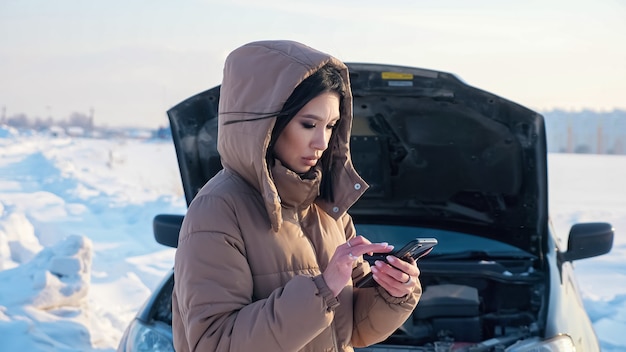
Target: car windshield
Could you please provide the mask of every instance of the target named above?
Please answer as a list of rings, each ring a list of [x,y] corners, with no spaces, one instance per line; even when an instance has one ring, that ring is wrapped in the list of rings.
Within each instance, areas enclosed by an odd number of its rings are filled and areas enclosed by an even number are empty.
[[[461,257],[481,257],[504,256],[527,257],[534,257],[533,255],[523,250],[505,243],[475,235],[465,233],[422,227],[418,227],[389,225],[355,224],[356,229],[358,234],[363,236],[372,242],[387,242],[393,245],[397,249],[402,247],[406,242],[417,237],[434,238],[438,239],[438,244],[426,258],[434,258],[439,257],[452,258],[457,256]]]

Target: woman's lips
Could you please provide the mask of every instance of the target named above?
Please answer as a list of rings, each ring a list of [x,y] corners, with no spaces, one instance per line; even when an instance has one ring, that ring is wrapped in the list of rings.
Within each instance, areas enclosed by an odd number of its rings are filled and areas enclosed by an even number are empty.
[[[302,159],[305,165],[310,166],[315,166],[317,163],[318,159],[316,158],[303,157]]]

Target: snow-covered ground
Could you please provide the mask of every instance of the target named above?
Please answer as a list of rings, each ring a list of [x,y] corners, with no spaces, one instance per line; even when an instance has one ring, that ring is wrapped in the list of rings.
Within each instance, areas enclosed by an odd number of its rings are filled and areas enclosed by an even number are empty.
[[[114,351],[125,327],[150,293],[173,263],[174,250],[157,244],[152,237],[152,218],[159,213],[183,214],[186,208],[173,145],[170,141],[57,138],[33,134],[22,134],[0,127],[0,351]],[[622,351],[626,349],[626,228],[626,156],[561,154],[549,154],[550,204],[555,228],[564,238],[573,222],[610,221],[616,229],[614,248],[609,255],[575,262],[585,305],[600,337],[604,351]]]

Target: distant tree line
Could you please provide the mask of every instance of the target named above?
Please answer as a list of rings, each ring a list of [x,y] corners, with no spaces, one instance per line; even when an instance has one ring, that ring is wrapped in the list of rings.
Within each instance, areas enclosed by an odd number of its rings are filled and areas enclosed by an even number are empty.
[[[0,117],[0,125],[4,125],[20,129],[44,130],[49,129],[53,126],[56,126],[65,128],[70,127],[79,127],[87,131],[94,130],[94,124],[93,113],[89,114],[74,112],[66,119],[58,120],[51,117],[45,118],[35,117],[37,118],[29,118],[26,114],[20,113],[8,117],[3,114]]]
[[[50,135],[59,137],[63,136],[95,138],[132,138],[141,139],[154,138],[167,140],[172,138],[171,131],[169,126],[160,126],[155,128],[127,127],[95,126],[92,109],[89,114],[78,112],[74,112],[65,119],[42,118],[38,117],[32,118],[23,113],[19,113],[6,117],[6,109],[2,108],[0,112],[0,134],[3,126],[22,131],[35,131],[49,133]]]
[[[548,151],[560,153],[622,154],[626,154],[626,110],[615,110],[604,112],[590,110],[570,111],[557,109],[553,110],[540,112],[545,118]],[[103,130],[108,137],[113,133],[120,132],[94,127],[93,110],[89,114],[77,112],[72,113],[66,120],[54,120],[50,117],[45,119],[39,118],[30,118],[22,113],[16,114],[9,117],[5,117],[5,108],[0,116],[0,126],[4,125],[18,129],[26,129],[43,131],[58,127],[66,131],[73,131],[80,130],[80,132],[70,132],[70,134],[93,135],[97,129],[102,136]],[[152,132],[156,138],[165,139],[171,138],[171,132],[169,126],[161,126]]]

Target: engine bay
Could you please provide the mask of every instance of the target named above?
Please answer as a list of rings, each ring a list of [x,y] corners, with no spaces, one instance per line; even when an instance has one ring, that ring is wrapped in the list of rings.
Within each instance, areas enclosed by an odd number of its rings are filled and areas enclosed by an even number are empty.
[[[449,347],[445,350],[458,352],[501,351],[520,340],[537,335],[542,328],[539,317],[544,306],[545,288],[543,276],[528,266],[520,272],[506,271],[500,275],[490,271],[488,267],[501,267],[494,262],[464,263],[457,262],[453,263],[436,261],[420,263],[421,274],[420,278],[423,294],[411,317],[391,336],[384,343],[358,351],[438,351],[434,345],[446,343]]]

